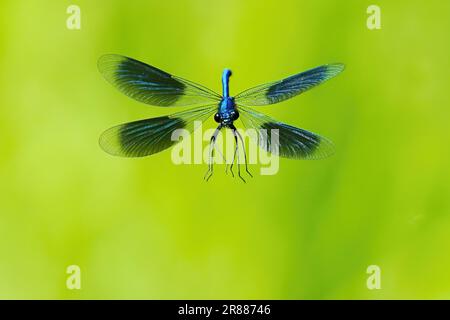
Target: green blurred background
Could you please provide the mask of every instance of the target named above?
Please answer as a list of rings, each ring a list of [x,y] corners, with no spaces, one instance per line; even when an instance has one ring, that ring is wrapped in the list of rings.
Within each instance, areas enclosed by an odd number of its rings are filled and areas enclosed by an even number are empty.
[[[382,10],[382,30],[371,31],[366,28],[366,9],[373,1],[261,1],[257,0],[199,1],[32,1],[2,0],[0,7],[0,146],[0,298],[86,299],[91,298],[185,299],[206,298],[315,299],[450,298],[450,244],[449,57],[450,3],[441,0],[417,1],[374,1]],[[277,119],[320,133],[335,141],[337,153],[327,160],[312,162],[281,159],[280,172],[273,176],[258,176],[244,184],[225,175],[221,166],[208,184],[203,181],[206,165],[173,166],[168,151],[143,159],[114,158],[103,152],[96,143],[101,132],[114,124],[171,113],[182,109],[149,107],[127,98],[106,82],[95,68],[98,57],[105,53],[119,53],[138,59],[221,92],[220,73],[225,66],[235,71],[231,83],[232,93],[327,63],[344,62],[348,69],[334,80],[295,99],[260,109]],[[81,266],[82,290],[66,289],[66,266],[73,264]],[[66,29],[67,7],[73,3],[81,7],[81,30]],[[381,266],[381,290],[368,291],[366,268],[373,264]]]

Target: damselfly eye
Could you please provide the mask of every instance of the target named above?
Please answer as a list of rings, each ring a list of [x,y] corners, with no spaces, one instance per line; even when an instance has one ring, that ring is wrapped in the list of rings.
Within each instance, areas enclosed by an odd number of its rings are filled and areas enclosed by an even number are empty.
[[[239,117],[239,113],[236,109],[232,114],[231,117],[232,115],[232,120],[234,121],[238,119]]]
[[[214,118],[215,122],[220,123],[221,122],[221,118],[219,114],[220,113],[216,113],[214,116]]]

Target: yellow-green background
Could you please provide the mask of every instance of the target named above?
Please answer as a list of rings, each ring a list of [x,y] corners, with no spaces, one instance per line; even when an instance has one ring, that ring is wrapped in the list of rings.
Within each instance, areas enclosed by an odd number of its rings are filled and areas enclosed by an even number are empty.
[[[449,21],[450,3],[441,0],[417,1],[262,1],[258,0],[198,1],[55,1],[1,0],[0,15],[0,298],[153,298],[246,298],[309,299],[450,298],[450,186]],[[220,73],[225,66],[235,71],[231,83],[232,93],[327,63],[342,62],[348,66],[344,73],[324,86],[276,106],[262,107],[263,111],[277,119],[321,133],[335,142],[337,152],[332,158],[316,162],[281,160],[279,173],[273,176],[258,176],[244,184],[225,175],[221,166],[208,184],[202,180],[206,165],[173,166],[168,151],[143,159],[120,159],[105,154],[96,143],[102,130],[122,122],[171,113],[177,110],[145,106],[125,97],[103,79],[96,68],[96,60],[104,53],[122,53],[220,91]],[[366,8],[374,2],[382,8],[382,30],[370,32],[366,27]],[[72,292],[65,287],[67,265],[78,264],[82,272],[82,290]],[[373,263],[382,269],[382,290],[371,291],[366,288],[366,268]],[[82,30],[73,31],[66,29],[67,7],[72,3],[81,6]]]

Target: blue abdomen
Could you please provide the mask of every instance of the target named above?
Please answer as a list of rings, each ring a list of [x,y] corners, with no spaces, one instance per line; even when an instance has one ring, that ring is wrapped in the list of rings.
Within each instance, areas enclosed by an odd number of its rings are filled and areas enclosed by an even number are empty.
[[[232,73],[228,68],[223,71],[222,77],[223,93],[223,97],[219,104],[217,113],[215,116],[215,122],[219,122],[223,125],[227,126],[232,124],[234,120],[236,120],[239,116],[239,114],[235,107],[234,98],[229,96],[229,79]]]

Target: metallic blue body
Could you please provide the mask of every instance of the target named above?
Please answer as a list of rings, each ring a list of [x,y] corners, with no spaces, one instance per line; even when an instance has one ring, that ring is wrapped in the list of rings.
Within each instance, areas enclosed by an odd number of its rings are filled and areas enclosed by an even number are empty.
[[[229,79],[232,74],[231,70],[227,69],[226,68],[223,72],[222,77],[223,95],[224,99],[225,98],[229,97]]]
[[[236,109],[234,98],[229,96],[229,79],[232,74],[231,70],[225,69],[222,75],[222,79],[223,93],[222,98],[218,106],[217,119],[216,121],[220,123],[226,127],[233,125],[233,121],[237,119],[239,115]]]

